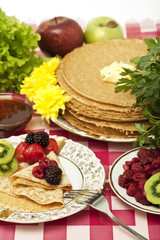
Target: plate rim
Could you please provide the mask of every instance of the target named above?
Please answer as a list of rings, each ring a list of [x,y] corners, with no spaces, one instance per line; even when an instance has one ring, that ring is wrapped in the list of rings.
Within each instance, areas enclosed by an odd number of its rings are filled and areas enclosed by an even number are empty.
[[[125,192],[126,197],[123,196],[123,194],[120,194],[118,190],[116,188],[114,184],[114,182],[112,176],[114,169],[114,168],[119,161],[124,157],[130,154],[131,153],[136,152],[141,148],[139,147],[135,148],[134,148],[124,153],[117,158],[113,163],[109,171],[109,183],[113,191],[119,199],[123,200],[122,201],[130,206],[134,207],[136,209],[140,210],[144,212],[149,213],[160,215],[160,209],[159,207],[159,212],[158,212],[155,210],[146,209],[145,207],[146,206],[139,203],[138,202],[134,203],[131,202],[127,199],[125,198],[127,197],[128,199],[126,192]]]

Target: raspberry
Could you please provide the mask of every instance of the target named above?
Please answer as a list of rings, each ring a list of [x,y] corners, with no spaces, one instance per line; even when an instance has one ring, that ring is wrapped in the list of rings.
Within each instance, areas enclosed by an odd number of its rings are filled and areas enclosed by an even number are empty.
[[[132,178],[134,182],[138,182],[145,178],[146,177],[144,173],[136,172],[133,176]]]
[[[44,149],[44,151],[46,155],[50,152],[52,151],[56,154],[60,153],[59,152],[59,148],[57,143],[55,139],[49,138],[49,140],[48,147],[47,145]]]
[[[160,166],[160,157],[153,159],[152,164],[153,167],[155,168],[159,168]]]
[[[145,196],[144,196],[142,191],[138,191],[135,195],[135,197],[136,201],[144,205],[148,205],[148,206],[152,204],[147,200]]]
[[[30,164],[33,164],[39,161],[39,159],[43,157],[44,156],[44,152],[42,146],[36,143],[34,143],[32,144],[27,146],[25,150],[24,157],[26,161]]]
[[[44,178],[44,171],[43,167],[39,166],[37,166],[33,168],[32,173],[35,177],[40,179]]]
[[[143,167],[137,162],[135,163],[133,163],[131,169],[134,173],[138,172],[142,172],[143,171]]]
[[[50,162],[50,166],[55,166],[53,165],[58,166],[58,164],[55,160],[51,160]]]
[[[47,132],[41,131],[39,131],[35,133],[33,139],[34,137],[34,142],[39,144],[44,147],[48,146],[49,140],[49,136]]]
[[[132,182],[128,188],[127,190],[127,194],[130,196],[135,196],[135,195],[139,189],[138,185],[136,183]]]
[[[31,144],[35,143],[34,138],[35,133],[33,132],[29,132],[31,133],[28,133],[25,139],[25,142],[29,144]]]
[[[39,161],[39,166],[41,166],[43,168],[47,168],[51,165],[51,161],[46,157],[42,157]]]
[[[19,162],[25,162],[26,161],[24,156],[26,148],[27,148],[28,144],[24,142],[20,142],[22,143],[19,143],[15,150],[15,155],[16,157]]]
[[[46,181],[50,184],[57,185],[60,183],[62,174],[62,170],[58,167],[54,165],[55,166],[51,166],[45,169],[45,177]]]

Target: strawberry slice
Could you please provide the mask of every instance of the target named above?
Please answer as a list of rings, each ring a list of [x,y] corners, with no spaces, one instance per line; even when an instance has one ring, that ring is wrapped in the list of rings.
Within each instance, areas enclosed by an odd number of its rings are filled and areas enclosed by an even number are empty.
[[[55,139],[51,138],[49,138],[49,142],[48,147],[47,145],[44,149],[44,151],[46,155],[50,153],[49,152],[53,151],[56,155],[57,154],[59,153],[59,147]]]
[[[26,161],[24,155],[26,149],[28,145],[28,144],[24,142],[20,142],[17,146],[15,150],[15,155],[18,161],[21,162],[25,162]]]
[[[42,146],[36,143],[34,143],[32,144],[27,146],[27,148],[25,150],[24,156],[26,161],[30,164],[33,164],[39,161],[39,159],[41,159],[44,155],[44,151]]]

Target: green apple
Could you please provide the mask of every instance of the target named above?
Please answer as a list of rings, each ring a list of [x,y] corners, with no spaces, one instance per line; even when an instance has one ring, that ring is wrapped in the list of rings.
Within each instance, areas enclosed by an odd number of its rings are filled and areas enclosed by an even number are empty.
[[[108,17],[102,16],[103,17],[98,17],[93,19],[87,24],[84,35],[85,35],[85,42],[87,43],[91,43],[95,42],[104,41],[112,39],[118,39],[123,38],[123,32],[121,27],[118,22],[113,19]]]

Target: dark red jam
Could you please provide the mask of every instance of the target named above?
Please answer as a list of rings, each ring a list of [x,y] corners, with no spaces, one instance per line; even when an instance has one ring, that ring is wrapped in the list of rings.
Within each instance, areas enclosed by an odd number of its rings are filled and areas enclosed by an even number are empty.
[[[26,99],[25,102],[24,102],[19,99],[9,99],[4,98],[0,99],[0,138],[8,137],[15,134],[18,131],[20,131],[24,129],[26,125],[30,120],[32,116],[32,107]]]
[[[22,102],[14,100],[2,99],[4,100],[0,100],[0,124],[13,124],[22,120],[26,118],[30,113],[30,107],[26,104]]]

